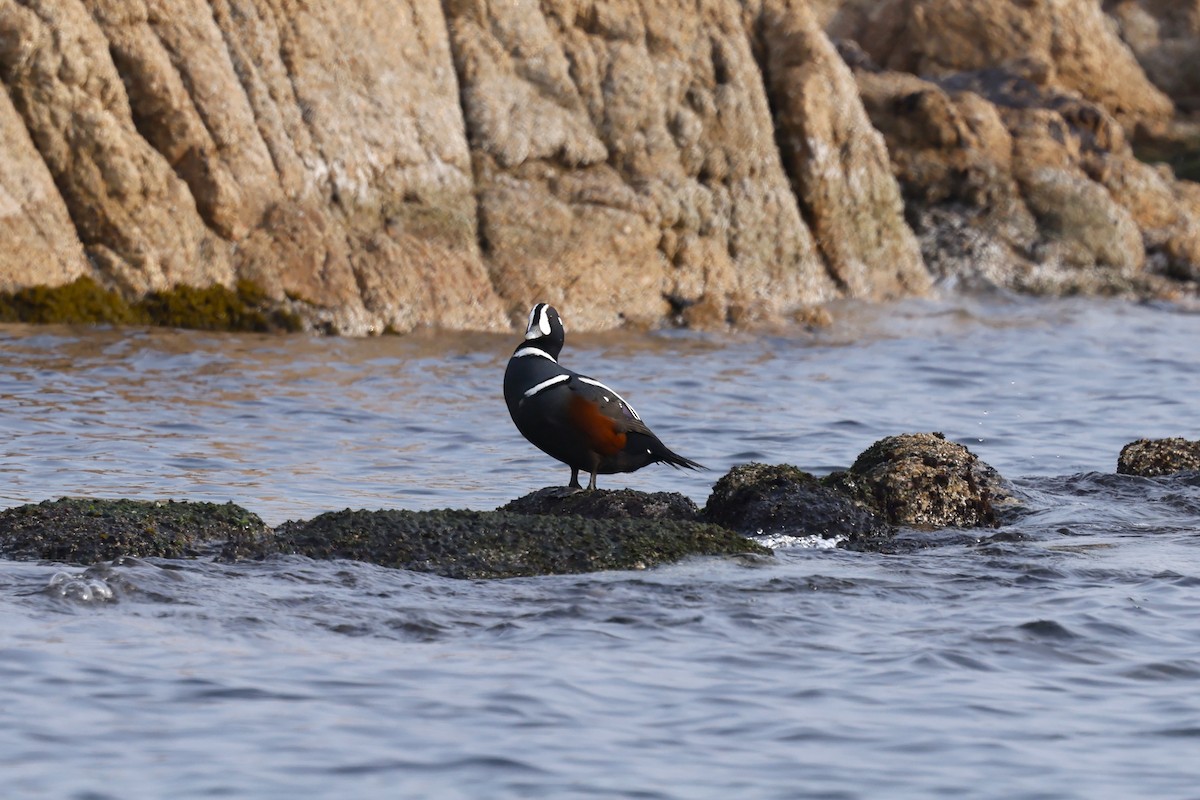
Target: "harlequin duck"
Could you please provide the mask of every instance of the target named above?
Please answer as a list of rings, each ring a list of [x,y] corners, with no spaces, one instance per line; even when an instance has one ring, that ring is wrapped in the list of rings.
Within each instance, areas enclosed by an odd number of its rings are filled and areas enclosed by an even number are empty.
[[[523,341],[515,350],[507,366],[504,381],[504,396],[512,418],[520,432],[536,447],[572,468],[570,487],[580,488],[579,470],[590,472],[589,489],[596,489],[596,475],[635,471],[651,463],[662,462],[677,468],[704,469],[701,465],[669,450],[646,425],[634,409],[616,392],[602,383],[561,366],[557,360],[564,343],[565,331],[558,312],[548,304],[538,303],[531,311]]]

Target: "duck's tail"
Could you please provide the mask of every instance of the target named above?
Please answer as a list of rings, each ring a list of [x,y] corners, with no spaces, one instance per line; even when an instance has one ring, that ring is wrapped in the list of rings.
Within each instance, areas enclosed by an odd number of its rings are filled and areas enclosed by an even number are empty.
[[[664,463],[676,468],[683,468],[695,470],[707,470],[708,468],[697,462],[682,456],[672,451],[664,445],[659,442],[659,449],[656,449],[653,454],[658,462]]]

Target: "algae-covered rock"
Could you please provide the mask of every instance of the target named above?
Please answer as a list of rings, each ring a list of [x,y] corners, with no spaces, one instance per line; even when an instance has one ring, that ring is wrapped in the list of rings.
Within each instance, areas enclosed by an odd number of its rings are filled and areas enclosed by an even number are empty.
[[[828,482],[885,517],[890,523],[923,528],[996,526],[1003,508],[1017,503],[1000,474],[962,445],[947,441],[941,433],[895,435],[881,440],[862,453],[848,471],[831,475]]]
[[[298,315],[273,303],[257,285],[250,281],[238,281],[233,290],[217,283],[200,289],[182,284],[168,290],[153,292],[131,302],[118,292],[100,285],[89,277],[83,276],[70,283],[57,286],[32,286],[9,292],[0,292],[0,322],[21,322],[43,324],[89,324],[148,325],[207,330],[264,332],[301,330],[302,323]]]
[[[1156,477],[1184,471],[1200,470],[1200,441],[1192,441],[1177,437],[1160,439],[1142,439],[1128,444],[1122,449],[1118,459],[1117,472],[1121,474],[1149,477]]]
[[[85,564],[110,560],[122,556],[179,558],[197,556],[216,551],[220,558],[231,560],[260,550],[263,538],[269,531],[259,516],[231,503],[81,499],[64,498],[21,506],[0,511],[0,551],[6,558],[60,561]]]
[[[858,506],[846,495],[826,486],[816,477],[793,466],[750,463],[736,466],[716,483],[704,509],[704,519],[744,534],[762,534],[781,533],[797,536],[845,537],[851,539],[885,536],[890,532],[886,521],[873,512]]]
[[[21,322],[39,324],[141,324],[146,320],[117,292],[104,288],[90,277],[82,276],[71,282],[56,286],[32,286],[0,293],[0,322]]]
[[[694,555],[771,554],[770,550],[720,527],[704,523],[628,519],[606,520],[461,510],[417,511],[398,510],[364,511],[347,510],[323,514],[308,522],[287,522],[276,530],[279,550],[319,559],[343,558],[369,562],[388,567],[430,572],[453,578],[495,578],[587,572],[612,569],[640,569],[671,562]]]
[[[148,323],[160,326],[207,330],[264,332],[277,331],[295,332],[303,328],[299,315],[276,306],[255,283],[243,280],[238,282],[233,290],[217,284],[202,288],[180,285],[168,291],[150,293],[136,303],[136,308]]]
[[[591,491],[559,487],[547,487],[507,503],[498,510],[513,513],[564,516],[574,515],[591,519],[619,519],[636,518],[693,521],[700,519],[700,511],[692,500],[679,493],[663,492],[649,493],[628,489]]]

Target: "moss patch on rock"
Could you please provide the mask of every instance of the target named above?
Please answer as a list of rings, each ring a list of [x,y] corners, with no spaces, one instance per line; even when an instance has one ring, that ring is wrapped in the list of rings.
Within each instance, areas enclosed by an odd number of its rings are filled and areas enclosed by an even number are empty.
[[[268,332],[301,330],[302,322],[298,315],[277,305],[252,281],[239,281],[234,290],[217,284],[202,288],[181,285],[165,292],[154,292],[131,302],[118,292],[101,286],[89,277],[83,276],[68,284],[54,287],[38,286],[0,293],[0,322],[21,322],[39,324],[86,324],[149,325],[208,330]]]
[[[308,522],[288,522],[276,530],[278,549],[318,559],[342,558],[466,579],[514,577],[647,568],[696,555],[771,554],[770,550],[719,526],[692,522],[623,519],[609,520],[456,510],[424,511],[389,510],[377,511],[344,511],[325,513]]]
[[[236,505],[198,502],[74,499],[62,499],[0,510],[0,554],[7,558],[22,560],[48,560],[84,564],[106,561],[122,556],[180,558],[211,554],[229,560],[261,552],[269,530],[258,516]]]

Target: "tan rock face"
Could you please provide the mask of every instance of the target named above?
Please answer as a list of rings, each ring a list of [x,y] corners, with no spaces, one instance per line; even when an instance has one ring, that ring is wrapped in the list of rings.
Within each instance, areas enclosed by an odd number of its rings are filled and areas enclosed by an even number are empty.
[[[755,34],[774,116],[776,138],[803,213],[828,268],[840,288],[850,296],[879,299],[922,294],[931,283],[915,237],[905,221],[900,189],[891,171],[885,140],[871,124],[850,71],[804,4],[793,0],[765,0],[759,11]]]
[[[769,108],[737,5],[723,0],[701,0],[684,14],[674,5],[647,0],[525,2],[454,2],[446,5],[475,160],[483,241],[493,280],[513,315],[521,314],[531,297],[540,297],[570,310],[574,326],[608,327],[624,319],[656,321],[675,309],[699,323],[778,313],[798,304],[820,302],[837,294],[802,219],[775,146]]]
[[[931,275],[1041,291],[1143,289],[1158,278],[1193,284],[1200,276],[1200,195],[1165,167],[1135,160],[1128,141],[1169,143],[1171,164],[1188,164],[1191,130],[1171,117],[1172,101],[1191,109],[1196,71],[1187,69],[1200,26],[1200,0],[1023,0],[970,3],[956,0],[335,0],[0,0],[0,233],[0,287],[63,283],[84,273],[132,293],[252,279],[280,303],[302,309],[313,326],[351,334],[434,325],[485,330],[509,326],[539,299],[556,303],[576,330],[681,320],[701,327],[770,319],[837,297],[892,298],[928,291]],[[820,24],[844,40],[836,51]]]
[[[433,324],[489,329],[506,324],[477,249],[473,181],[454,72],[440,7],[431,0],[412,0],[400,10],[386,2],[271,3],[266,0],[132,0],[41,0],[0,6],[0,77],[64,200],[73,226],[102,275],[136,293],[184,283],[201,286],[248,276],[279,297],[304,300],[334,329],[350,333]]]
[[[1180,198],[1180,185],[1168,171],[1135,159],[1121,124],[1101,106],[1052,86],[1031,81],[1027,71],[992,69],[957,73],[934,80],[879,69],[865,54],[848,44],[843,48],[854,69],[868,111],[887,139],[889,151],[918,228],[927,262],[937,276],[1040,292],[1173,291],[1161,278],[1192,279],[1198,216]]]
[[[1121,37],[1133,52],[1151,81],[1172,100],[1180,110],[1191,113],[1200,111],[1200,41],[1200,0],[1106,0],[1104,7],[1115,21]]]
[[[1012,2],[964,2],[960,0],[883,0],[877,3],[852,0],[830,21],[831,36],[856,40],[881,67],[928,77],[942,77],[960,72],[1005,66],[1012,71],[1034,70],[1050,85],[1073,90],[1107,110],[1124,124],[1165,119],[1172,111],[1171,101],[1149,81],[1129,48],[1123,43],[1097,3],[1092,0],[1019,0]]]
[[[0,93],[0,139],[4,144],[3,155],[0,159],[0,239],[4,244],[4,254],[0,262],[0,290],[9,291],[40,283],[57,285],[70,282],[90,269],[66,208],[50,174],[32,142],[20,116],[13,107],[7,94]]]
[[[6,3],[0,13],[0,75],[63,199],[79,236],[90,256],[104,266],[110,277],[136,291],[164,288],[179,282],[201,285],[233,279],[228,256],[203,225],[187,187],[136,130],[122,81],[107,53],[107,42],[80,3],[34,0],[24,5]]]

